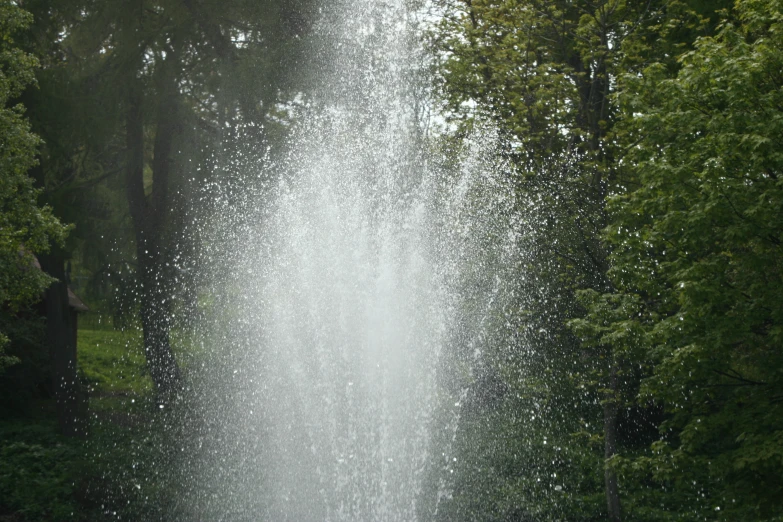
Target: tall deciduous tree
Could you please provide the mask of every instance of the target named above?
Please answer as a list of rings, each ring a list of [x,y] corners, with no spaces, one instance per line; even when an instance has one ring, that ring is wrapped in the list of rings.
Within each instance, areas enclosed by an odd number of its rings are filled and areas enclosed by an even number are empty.
[[[783,154],[783,2],[740,0],[716,36],[699,39],[694,50],[681,57],[682,68],[675,76],[662,64],[651,65],[642,74],[626,79],[627,130],[640,138],[629,158],[636,178],[631,191],[612,200],[614,219],[606,234],[614,246],[612,275],[624,301],[634,301],[638,314],[631,320],[606,322],[613,334],[630,328],[642,333],[655,372],[644,381],[643,395],[664,404],[668,415],[651,454],[634,462],[682,497],[682,520],[777,520],[783,513],[783,438],[783,351]]]
[[[495,121],[516,144],[510,151],[524,177],[519,189],[542,202],[541,210],[546,216],[544,226],[549,229],[541,237],[557,240],[539,247],[540,274],[554,270],[559,293],[568,294],[579,288],[609,290],[607,252],[598,235],[605,224],[604,199],[616,170],[614,143],[609,138],[617,110],[611,98],[621,58],[620,47],[651,14],[649,3],[629,3],[613,0],[597,2],[522,1],[504,2],[467,0],[450,3],[453,15],[444,22],[442,48],[447,57],[443,67],[445,91],[451,109],[459,115],[478,101],[475,111]],[[600,348],[591,359],[598,373],[597,388],[602,390],[605,459],[611,459],[617,447],[618,363],[613,350]],[[617,478],[612,468],[605,468],[605,485],[609,520],[621,520]],[[560,338],[567,337],[564,321],[578,312],[568,297],[539,315],[559,315]]]
[[[626,165],[622,158],[633,140],[615,127],[621,114],[615,97],[622,74],[638,72],[652,60],[661,60],[676,69],[673,57],[686,49],[689,41],[710,24],[709,13],[717,7],[699,2],[628,2],[621,0],[581,1],[537,0],[454,0],[445,2],[447,15],[435,39],[444,59],[441,68],[445,98],[455,120],[470,123],[474,117],[494,120],[510,142],[507,152],[518,167],[520,195],[538,204],[541,230],[533,270],[549,289],[540,299],[535,319],[549,325],[547,337],[538,340],[542,349],[552,352],[550,360],[564,357],[582,360],[581,369],[561,362],[561,377],[578,381],[598,396],[601,406],[606,512],[610,521],[621,521],[620,489],[612,461],[622,441],[620,423],[644,424],[626,404],[638,382],[638,367],[629,356],[635,336],[611,337],[578,321],[566,329],[569,319],[580,318],[591,305],[586,293],[580,306],[575,296],[584,291],[613,294],[614,282],[609,276],[611,247],[602,239],[601,231],[608,223],[605,197],[621,189]],[[587,425],[596,425],[589,407],[583,407]],[[622,302],[621,310],[632,310],[632,303]],[[635,444],[632,437],[626,437],[626,443]]]

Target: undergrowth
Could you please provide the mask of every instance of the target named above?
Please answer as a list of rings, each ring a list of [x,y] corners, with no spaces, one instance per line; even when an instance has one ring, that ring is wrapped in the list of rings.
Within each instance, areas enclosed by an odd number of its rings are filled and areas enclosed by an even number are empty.
[[[168,494],[168,446],[166,442],[166,416],[157,410],[143,352],[141,332],[136,331],[79,330],[78,354],[80,378],[89,395],[89,431],[83,439],[66,438],[58,434],[55,409],[52,400],[30,402],[24,413],[13,418],[0,419],[0,522],[86,521],[103,520],[140,520],[161,519]]]

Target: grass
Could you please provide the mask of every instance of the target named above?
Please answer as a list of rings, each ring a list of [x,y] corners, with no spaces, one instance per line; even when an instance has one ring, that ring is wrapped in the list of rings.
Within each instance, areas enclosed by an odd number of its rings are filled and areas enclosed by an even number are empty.
[[[148,373],[142,345],[142,333],[135,330],[127,331],[79,330],[78,359],[83,378],[88,386],[91,396],[97,397],[137,395],[142,396],[152,393],[153,387]]]

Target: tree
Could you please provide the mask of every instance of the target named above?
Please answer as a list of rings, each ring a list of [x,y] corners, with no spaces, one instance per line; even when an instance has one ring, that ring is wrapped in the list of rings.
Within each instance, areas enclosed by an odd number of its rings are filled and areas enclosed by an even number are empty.
[[[641,22],[651,17],[651,4],[613,1],[591,2],[523,1],[505,2],[464,0],[450,3],[452,15],[443,23],[440,47],[447,54],[442,70],[448,107],[458,116],[465,114],[465,107],[477,107],[471,112],[495,121],[514,144],[508,152],[519,167],[519,191],[538,202],[544,221],[536,258],[539,266],[534,268],[551,289],[541,300],[539,317],[554,317],[550,338],[540,340],[542,351],[551,352],[550,362],[559,357],[584,358],[587,346],[580,346],[565,327],[568,319],[580,313],[572,293],[581,287],[603,292],[609,289],[607,254],[598,234],[605,224],[604,199],[616,173],[615,144],[610,135],[617,110],[611,97],[622,57],[620,51],[626,40],[635,36]],[[596,350],[583,379],[594,381],[597,389],[602,390],[605,458],[610,460],[617,448],[617,362],[611,349]],[[609,520],[621,520],[616,474],[607,466],[604,474]],[[565,373],[577,371],[560,364]]]
[[[441,56],[442,87],[450,115],[465,129],[476,119],[493,120],[508,140],[507,155],[516,166],[519,193],[536,207],[538,222],[535,262],[530,267],[541,287],[537,304],[528,312],[534,328],[547,334],[529,335],[546,367],[566,397],[569,381],[585,394],[576,415],[584,416],[584,426],[602,425],[600,437],[604,447],[604,485],[608,520],[621,521],[620,486],[612,462],[623,444],[627,449],[644,447],[651,431],[650,412],[638,410],[632,400],[640,378],[635,335],[610,335],[613,310],[632,311],[633,300],[616,300],[599,305],[593,296],[614,293],[614,281],[609,275],[612,245],[601,236],[607,223],[606,197],[623,189],[627,166],[624,156],[637,138],[616,125],[623,116],[616,97],[623,76],[637,73],[654,60],[676,71],[676,56],[688,49],[695,36],[713,28],[715,3],[667,1],[627,2],[619,0],[585,1],[518,0],[453,0],[444,2],[447,15],[434,39]],[[623,437],[623,428],[634,435]],[[600,412],[590,405],[600,403]]]
[[[39,206],[37,200],[40,191],[35,188],[33,180],[26,174],[36,163],[36,150],[39,140],[24,117],[24,107],[20,104],[11,105],[27,85],[35,82],[34,71],[38,60],[16,47],[13,36],[31,23],[31,15],[12,3],[5,2],[0,5],[0,303],[4,313],[14,314],[27,305],[37,300],[53,279],[35,267],[34,254],[47,253],[52,243],[62,243],[68,231],[52,214],[51,208]],[[10,339],[0,331],[0,369],[15,362],[14,358],[4,356],[2,350]]]
[[[60,190],[102,182],[118,173],[124,175],[124,205],[132,232],[136,284],[134,295],[139,312],[149,369],[161,401],[166,402],[179,387],[179,370],[169,340],[175,282],[180,276],[176,259],[194,240],[187,227],[194,228],[183,207],[195,204],[194,184],[204,180],[204,174],[195,172],[195,166],[204,166],[204,158],[219,149],[239,123],[251,123],[264,134],[275,124],[266,119],[278,109],[278,103],[293,83],[285,65],[295,61],[300,38],[308,23],[307,2],[250,1],[142,0],[107,6],[83,1],[55,2],[40,0],[30,6],[47,25],[45,33],[59,36],[53,48],[49,41],[47,78],[71,87],[70,105],[84,110],[72,112],[78,120],[92,114],[99,132],[82,131],[91,124],[78,126],[81,140],[63,140],[63,126],[52,125],[53,118],[42,109],[40,121],[63,146],[58,159],[53,155],[42,178],[63,180]],[[194,199],[185,202],[183,194],[190,194]],[[42,108],[47,101],[39,98]],[[84,168],[97,164],[97,169]]]
[[[727,13],[717,36],[698,39],[694,50],[681,57],[681,69],[675,76],[662,64],[649,65],[641,76],[628,78],[624,101],[629,131],[640,139],[630,156],[636,183],[633,190],[612,199],[613,220],[606,233],[614,248],[612,277],[627,300],[634,300],[640,308],[628,327],[642,332],[649,359],[655,362],[653,374],[644,381],[641,398],[662,404],[668,414],[650,454],[631,462],[680,494],[681,519],[776,520],[783,514],[782,450],[783,419],[781,334],[783,330],[783,157],[780,152],[783,131],[783,5],[780,1],[738,0],[733,15]],[[615,333],[625,328],[621,322],[608,322]]]

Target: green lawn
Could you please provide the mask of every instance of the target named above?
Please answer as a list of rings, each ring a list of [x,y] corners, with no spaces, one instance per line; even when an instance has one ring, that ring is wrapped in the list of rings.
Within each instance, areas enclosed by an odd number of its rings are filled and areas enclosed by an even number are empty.
[[[142,344],[142,334],[138,331],[79,330],[78,343],[78,361],[82,375],[89,387],[90,395],[97,398],[136,395],[142,396],[152,393],[152,384],[147,369]]]

